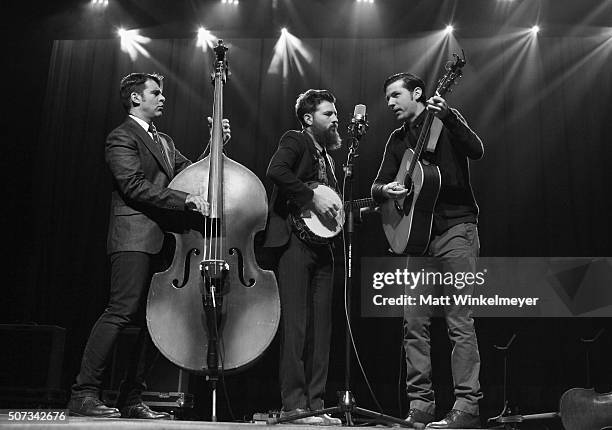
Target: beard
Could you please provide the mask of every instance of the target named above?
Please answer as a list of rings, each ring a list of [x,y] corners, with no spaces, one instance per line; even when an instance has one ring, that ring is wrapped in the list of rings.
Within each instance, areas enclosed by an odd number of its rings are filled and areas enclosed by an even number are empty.
[[[330,128],[322,130],[313,129],[313,135],[318,143],[322,146],[328,151],[333,151],[339,149],[342,145],[342,140],[338,132],[336,127],[330,127]]]

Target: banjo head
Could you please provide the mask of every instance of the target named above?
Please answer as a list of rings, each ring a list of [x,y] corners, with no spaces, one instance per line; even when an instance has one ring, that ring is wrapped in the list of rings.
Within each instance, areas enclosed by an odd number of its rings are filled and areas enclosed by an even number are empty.
[[[328,220],[323,220],[313,211],[309,209],[302,211],[299,215],[294,217],[294,224],[299,234],[302,239],[319,244],[325,244],[330,242],[332,238],[339,234],[343,227],[345,218],[342,199],[331,187],[318,183],[306,183],[317,194],[331,200],[340,208],[337,213],[334,219]]]

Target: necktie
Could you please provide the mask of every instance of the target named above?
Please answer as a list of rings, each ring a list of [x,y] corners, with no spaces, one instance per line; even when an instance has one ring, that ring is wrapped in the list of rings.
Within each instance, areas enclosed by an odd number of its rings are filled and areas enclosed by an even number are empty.
[[[153,140],[154,140],[161,152],[163,160],[166,166],[171,173],[173,170],[169,161],[169,159],[165,146],[162,142],[156,129],[156,128],[153,123],[151,123],[148,130],[153,136]]]

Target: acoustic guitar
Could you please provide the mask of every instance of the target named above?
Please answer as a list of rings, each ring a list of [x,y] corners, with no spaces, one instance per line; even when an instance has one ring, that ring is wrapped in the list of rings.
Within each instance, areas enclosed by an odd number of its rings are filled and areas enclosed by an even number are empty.
[[[409,253],[415,255],[422,255],[426,250],[429,242],[433,220],[433,212],[441,186],[441,175],[438,166],[421,161],[423,151],[428,141],[434,114],[428,110],[415,149],[408,148],[404,155],[395,179],[399,183],[404,184],[409,191],[403,199],[394,200],[390,199],[381,205],[381,210],[383,229],[393,252],[397,254]],[[442,97],[462,74],[462,67],[466,64],[465,60],[454,54],[455,60],[449,63],[446,68],[446,73],[439,79],[435,94]]]

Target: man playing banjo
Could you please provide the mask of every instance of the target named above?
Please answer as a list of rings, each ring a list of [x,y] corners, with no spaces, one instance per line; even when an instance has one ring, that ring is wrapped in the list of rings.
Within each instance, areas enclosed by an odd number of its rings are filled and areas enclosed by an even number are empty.
[[[315,212],[325,225],[343,224],[335,220],[342,216],[342,203],[329,189],[338,190],[332,158],[326,152],[340,148],[341,140],[337,130],[338,122],[334,96],[328,91],[310,89],[297,98],[295,110],[303,131],[290,130],[283,135],[268,167],[267,174],[274,184],[270,205],[270,217],[264,246],[278,248],[280,256],[277,272],[281,304],[281,337],[279,374],[282,403],[281,418],[313,410],[322,409],[327,376],[331,331],[331,311],[333,276],[333,257],[331,240],[318,237],[300,222],[300,214]],[[339,425],[342,421],[325,414],[294,420],[295,423],[317,425]]]

